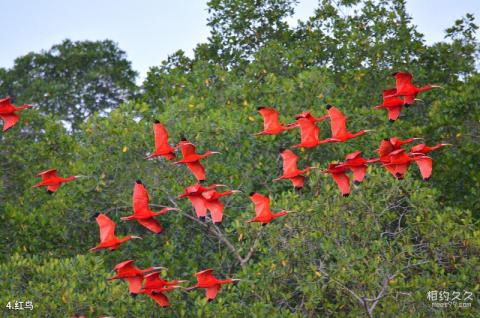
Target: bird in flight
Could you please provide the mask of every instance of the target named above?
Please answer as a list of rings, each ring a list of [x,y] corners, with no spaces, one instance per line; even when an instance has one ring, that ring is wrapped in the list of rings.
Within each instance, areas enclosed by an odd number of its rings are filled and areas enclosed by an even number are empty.
[[[158,272],[154,272],[144,276],[145,280],[144,286],[141,289],[140,293],[148,295],[152,299],[161,307],[166,307],[170,306],[169,300],[165,293],[176,289],[182,287],[178,285],[178,284],[186,281],[177,280],[171,281],[166,281],[161,278],[160,277]]]
[[[347,166],[353,173],[353,180],[354,184],[358,185],[359,184],[364,180],[366,174],[367,168],[368,160],[362,157],[362,153],[361,151],[357,151],[346,155],[345,159],[346,159],[342,164],[342,166]]]
[[[172,210],[180,210],[175,208],[166,207],[157,212],[152,211],[149,207],[149,196],[147,191],[141,180],[137,180],[134,186],[133,195],[133,208],[134,214],[126,217],[122,217],[121,220],[135,220],[143,226],[156,234],[162,233],[162,227],[158,221],[154,217]]]
[[[219,152],[211,151],[207,151],[203,154],[197,154],[196,151],[195,145],[189,142],[183,137],[178,146],[182,154],[183,158],[174,164],[185,164],[187,167],[193,174],[199,182],[205,181],[205,170],[204,166],[199,161],[204,158],[213,154],[219,154]]]
[[[247,223],[256,222],[260,223],[264,226],[269,223],[274,219],[285,215],[289,213],[290,211],[283,210],[277,213],[273,213],[270,209],[270,199],[266,196],[264,196],[258,193],[252,192],[250,194],[250,198],[254,205],[255,209],[256,216],[250,220],[246,221]]]
[[[331,131],[332,137],[319,142],[323,143],[328,142],[343,142],[353,138],[355,138],[374,130],[361,130],[355,133],[350,132],[347,128],[347,119],[341,111],[335,107],[331,105],[327,105],[327,109],[330,120]]]
[[[418,93],[423,92],[430,90],[434,88],[441,88],[441,86],[435,85],[426,85],[421,87],[417,87],[412,83],[413,77],[411,73],[405,72],[397,72],[392,74],[396,81],[396,92],[389,96],[394,97],[403,96],[405,104],[411,105],[416,98]]]
[[[348,197],[350,193],[350,180],[347,174],[346,173],[350,166],[339,163],[330,163],[327,169],[321,170],[319,171],[327,174],[331,174],[332,177],[336,183],[341,192],[344,197]]]
[[[205,187],[199,184],[194,184],[184,189],[183,193],[177,196],[177,199],[187,197],[191,202],[197,217],[202,221],[205,221],[207,209],[204,198],[203,199],[202,193],[219,187],[226,187],[225,185],[215,184]]]
[[[42,187],[46,187],[48,193],[51,194],[57,191],[63,183],[65,183],[73,181],[79,178],[84,177],[79,175],[75,176],[71,176],[66,178],[59,177],[57,174],[57,169],[51,169],[39,173],[38,176],[40,176],[42,180],[41,182],[33,186],[33,188]]]
[[[375,106],[375,109],[386,109],[388,113],[388,118],[391,123],[397,120],[400,115],[402,108],[405,104],[404,99],[400,97],[395,95],[397,91],[396,88],[392,88],[383,91],[383,102],[381,105]]]
[[[213,223],[218,226],[222,223],[224,207],[224,203],[219,199],[225,196],[228,196],[235,193],[239,193],[242,191],[236,190],[230,190],[223,192],[217,192],[214,188],[209,190],[203,191],[201,195],[203,199],[204,203],[206,209],[210,211],[211,218]]]
[[[97,213],[93,216],[95,217],[99,227],[100,237],[100,243],[96,246],[90,249],[91,253],[92,252],[103,249],[108,249],[112,251],[116,250],[120,245],[132,239],[142,239],[138,236],[126,236],[122,238],[118,238],[115,234],[115,228],[116,224],[109,218],[105,215],[101,213]]]
[[[295,189],[299,190],[304,187],[305,176],[304,175],[315,167],[307,167],[301,170],[297,168],[298,156],[294,152],[288,149],[280,149],[280,153],[283,161],[283,175],[273,180],[274,181],[286,180],[290,180],[293,185]]]
[[[3,129],[4,132],[11,128],[19,121],[20,117],[16,112],[23,109],[30,108],[31,106],[26,104],[18,107],[14,106],[11,102],[11,98],[7,97],[7,98],[0,99],[0,117],[3,121],[4,122]]]
[[[156,119],[153,126],[154,131],[154,135],[155,151],[144,159],[150,159],[156,157],[161,156],[167,159],[167,160],[171,160],[175,158],[175,153],[176,147],[172,147],[168,142],[168,133],[165,127]]]
[[[426,154],[432,151],[434,151],[446,146],[452,146],[451,144],[441,143],[435,145],[430,147],[425,144],[419,144],[414,146],[410,149],[410,153],[419,153]]]
[[[287,125],[283,125],[279,120],[279,113],[276,109],[267,107],[258,107],[257,109],[263,118],[263,131],[255,134],[256,136],[263,135],[273,135],[278,134],[284,131],[296,128],[293,126]]]
[[[240,279],[229,279],[221,280],[217,278],[213,275],[213,269],[207,269],[202,271],[195,274],[197,280],[197,284],[193,286],[186,289],[188,291],[195,289],[206,289],[206,297],[209,302],[214,300],[220,290],[222,285],[227,284],[234,283],[240,281]]]
[[[142,270],[138,268],[134,265],[135,260],[126,260],[126,261],[119,263],[114,268],[116,275],[112,277],[107,279],[108,281],[115,280],[119,279],[124,280],[128,283],[130,293],[133,295],[140,293],[142,286],[143,279],[145,274],[152,272],[156,270],[165,269],[164,267],[150,267]]]

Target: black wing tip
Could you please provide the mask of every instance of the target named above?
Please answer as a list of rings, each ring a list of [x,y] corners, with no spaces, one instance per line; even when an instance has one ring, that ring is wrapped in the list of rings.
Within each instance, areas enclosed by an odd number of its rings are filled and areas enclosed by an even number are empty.
[[[205,216],[200,216],[199,219],[200,221],[205,222],[206,218]]]
[[[346,193],[341,195],[344,197],[348,197],[350,194],[350,193]]]
[[[393,119],[389,119],[390,124],[391,123],[394,123],[396,121]]]
[[[160,122],[158,119],[154,121],[155,124],[159,124]]]
[[[299,192],[304,188],[302,187],[294,187],[294,190],[298,192]]]
[[[430,177],[426,177],[428,178],[423,178],[424,181],[429,181],[430,179]]]
[[[390,75],[390,76],[394,77],[401,72],[395,72]]]
[[[259,107],[257,107],[257,109],[258,111],[266,108],[263,106]]]
[[[138,294],[136,293],[130,293],[130,296],[134,298],[137,297]]]
[[[283,153],[286,149],[282,147],[279,148],[279,153]]]
[[[138,179],[134,182],[137,184],[142,184],[143,185],[142,181],[139,179]]]
[[[251,192],[250,191],[249,196],[253,196],[256,192]]]
[[[218,222],[214,222],[214,224],[218,227],[220,227],[222,225],[222,221]]]
[[[101,213],[96,212],[98,213],[95,213],[92,217],[93,219],[97,218],[100,214]]]
[[[333,107],[331,104],[327,104],[326,107],[327,111],[328,110]]]
[[[352,182],[356,185],[360,185],[362,183],[359,181],[355,180]]]
[[[52,195],[54,192],[55,191],[47,190],[47,193],[50,195]]]
[[[386,141],[389,141],[389,138],[385,138],[382,140]]]
[[[209,304],[211,302],[215,299],[211,299],[209,297],[207,300]]]
[[[187,138],[183,135],[182,135],[180,140],[183,141],[187,141]]]

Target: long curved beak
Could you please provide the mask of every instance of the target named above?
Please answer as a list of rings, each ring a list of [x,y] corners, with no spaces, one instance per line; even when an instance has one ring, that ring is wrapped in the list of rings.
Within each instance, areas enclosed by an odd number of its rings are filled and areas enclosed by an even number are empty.
[[[435,88],[439,88],[444,89],[442,86],[438,85],[431,85],[431,87]]]
[[[139,236],[131,236],[132,239],[143,239]]]
[[[372,129],[368,130],[364,130],[365,133],[370,132],[375,132],[375,130],[370,130]]]
[[[445,146],[453,146],[453,144],[443,144],[443,143],[440,145]]]
[[[421,103],[425,102],[421,99],[419,99],[415,98],[414,101],[423,102]]]
[[[160,266],[156,266],[152,267],[154,270],[168,270],[168,268]]]
[[[414,140],[424,140],[424,138],[419,137],[417,138],[411,138]]]
[[[242,193],[242,191],[238,190],[231,190],[232,193]]]
[[[232,279],[233,282],[237,282],[241,281],[241,279]]]

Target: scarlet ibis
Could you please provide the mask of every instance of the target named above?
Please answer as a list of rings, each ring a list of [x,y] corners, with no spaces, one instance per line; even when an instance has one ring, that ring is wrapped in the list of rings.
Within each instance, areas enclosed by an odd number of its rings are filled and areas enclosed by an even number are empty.
[[[148,159],[160,156],[164,157],[168,160],[171,160],[175,158],[175,152],[176,148],[171,146],[168,142],[168,133],[165,127],[156,119],[153,126],[154,130],[154,135],[155,151],[144,159]]]
[[[361,151],[357,151],[350,154],[346,155],[346,161],[341,165],[346,166],[353,172],[353,182],[358,185],[362,182],[366,174],[368,161],[364,158],[362,157],[362,153]]]
[[[348,131],[346,127],[347,123],[347,119],[341,111],[335,107],[331,105],[327,105],[327,109],[329,118],[330,118],[330,122],[332,137],[326,139],[320,142],[343,142],[353,138],[355,138],[373,130],[361,130],[355,133]]]
[[[437,85],[426,85],[421,87],[417,87],[412,83],[413,75],[407,72],[397,72],[391,75],[396,78],[396,93],[390,96],[404,96],[404,100],[406,104],[412,104],[418,93],[430,90],[434,88],[442,88]]]
[[[242,192],[238,190],[230,190],[223,192],[218,192],[214,189],[210,189],[202,192],[201,194],[203,198],[205,206],[210,212],[213,223],[218,226],[221,225],[223,216],[224,205],[220,198],[226,196],[236,193]]]
[[[254,203],[256,216],[250,220],[246,221],[247,223],[256,222],[260,223],[264,226],[269,223],[274,219],[288,214],[289,211],[283,210],[277,213],[273,213],[270,209],[270,199],[267,197],[255,192],[250,192],[250,200]]]
[[[286,179],[291,181],[295,189],[299,190],[303,188],[305,177],[304,175],[314,167],[307,167],[301,170],[298,169],[297,164],[298,160],[298,156],[292,151],[288,149],[280,149],[281,156],[283,160],[283,175],[273,180],[273,181],[277,181]]]
[[[42,180],[41,182],[33,186],[33,188],[41,187],[45,187],[47,188],[47,192],[51,194],[52,193],[56,192],[63,183],[70,182],[77,179],[77,178],[84,177],[79,175],[75,176],[71,176],[66,178],[59,177],[57,174],[57,170],[55,169],[51,169],[42,172],[37,175],[40,176]]]
[[[429,157],[422,154],[412,153],[413,157],[408,156],[405,149],[399,149],[390,153],[387,157],[380,158],[384,166],[392,175],[398,179],[403,179],[404,175],[412,161],[415,161],[420,170],[422,177],[425,181],[429,180],[432,172],[432,159]]]
[[[313,148],[319,145],[328,142],[325,140],[320,142],[319,137],[320,129],[312,120],[305,118],[297,119],[296,123],[292,124],[300,128],[300,132],[301,140],[300,144],[293,146],[296,148]]]
[[[241,280],[239,279],[229,279],[221,280],[217,278],[213,275],[213,269],[207,269],[202,271],[195,274],[197,280],[197,284],[191,287],[187,288],[187,290],[200,289],[206,289],[206,295],[208,302],[213,301],[216,297],[222,285],[227,284],[233,283]]]
[[[296,127],[287,125],[283,125],[279,120],[279,113],[276,109],[267,107],[258,107],[257,109],[263,118],[264,123],[263,126],[263,131],[255,134],[256,135],[265,135],[269,134],[271,135],[278,134],[286,130],[292,129]]]
[[[159,305],[162,307],[168,307],[170,304],[168,298],[164,293],[178,288],[179,288],[178,284],[184,282],[179,280],[171,281],[166,281],[161,278],[160,277],[158,272],[154,272],[145,276],[145,281],[144,286],[141,290],[141,293],[147,294],[151,298]]]
[[[306,111],[295,115],[296,120],[297,119],[304,118],[308,119],[314,123],[317,122],[321,122],[326,120],[327,118],[328,120],[328,115],[325,115],[321,117],[315,117],[308,111]]]
[[[195,145],[189,142],[183,137],[178,146],[179,147],[183,157],[182,160],[175,162],[175,164],[185,164],[188,168],[194,175],[198,181],[205,181],[205,169],[199,161],[204,158],[213,154],[219,154],[219,152],[212,151],[208,151],[203,154],[197,154],[196,152]]]
[[[369,163],[378,162],[382,156],[383,157],[386,156],[392,152],[392,151],[400,149],[403,144],[409,143],[415,140],[420,140],[424,138],[408,138],[404,140],[402,140],[396,137],[392,137],[390,138],[386,138],[381,141],[379,149],[374,150],[378,153],[380,158],[373,158],[373,159],[368,160]]]
[[[205,220],[207,210],[205,200],[202,195],[203,192],[214,189],[218,187],[225,187],[225,185],[215,184],[205,187],[199,184],[194,184],[184,189],[183,193],[176,197],[181,198],[186,197],[190,200],[198,218],[203,221]]]
[[[17,123],[20,118],[20,117],[16,112],[23,109],[30,108],[31,106],[26,104],[18,107],[14,106],[11,102],[11,98],[7,97],[7,98],[0,99],[0,117],[3,121],[4,122],[3,129],[4,132],[11,128],[12,127]]]
[[[399,97],[395,96],[397,89],[395,88],[391,88],[393,89],[388,89],[383,91],[383,103],[380,105],[374,107],[377,109],[386,109],[388,112],[388,117],[390,122],[393,122],[398,119],[398,118],[403,107],[405,103],[403,99]]]
[[[121,220],[136,220],[143,226],[153,232],[157,234],[162,233],[162,227],[159,222],[155,219],[153,217],[167,212],[173,210],[180,210],[175,208],[166,207],[157,212],[152,211],[149,207],[149,196],[147,191],[141,180],[137,180],[134,186],[133,195],[133,208],[134,214],[130,216],[126,217],[122,217]]]
[[[109,218],[105,215],[101,213],[96,213],[94,216],[99,226],[100,238],[100,243],[95,247],[90,249],[91,252],[96,251],[102,249],[108,249],[112,251],[116,250],[121,244],[132,239],[142,239],[137,236],[126,236],[122,238],[115,237],[115,228],[116,224]]]
[[[434,146],[431,146],[431,147],[424,144],[419,144],[414,146],[410,149],[410,153],[419,153],[426,154],[432,151],[434,151],[446,146],[453,146],[450,144],[439,143]]]
[[[334,180],[339,188],[341,192],[344,197],[348,197],[350,193],[350,182],[349,178],[346,173],[349,168],[348,166],[341,164],[334,163],[330,163],[327,169],[323,170],[319,170],[321,171],[319,172],[331,174]]]
[[[128,283],[130,294],[137,294],[141,292],[143,279],[145,274],[157,270],[166,268],[162,267],[150,267],[142,270],[134,266],[134,260],[127,260],[120,263],[115,266],[114,269],[116,271],[116,275],[106,280],[110,280],[108,281],[119,279],[124,280]]]

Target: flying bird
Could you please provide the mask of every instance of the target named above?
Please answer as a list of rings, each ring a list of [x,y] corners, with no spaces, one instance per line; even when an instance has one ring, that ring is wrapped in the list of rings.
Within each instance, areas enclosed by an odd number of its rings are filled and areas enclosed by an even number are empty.
[[[330,163],[327,169],[323,170],[320,170],[320,172],[325,173],[331,174],[333,178],[341,192],[344,197],[348,197],[350,193],[350,180],[347,174],[346,173],[349,168],[349,166],[337,163]]]
[[[296,123],[290,125],[294,125],[300,128],[300,135],[301,139],[300,144],[293,146],[296,148],[313,148],[321,144],[329,142],[325,140],[321,141],[319,138],[320,128],[312,120],[304,118],[297,119]]]
[[[288,149],[280,149],[281,156],[283,160],[283,175],[273,180],[273,181],[286,180],[290,180],[292,183],[295,189],[299,190],[304,188],[305,174],[309,171],[315,167],[307,167],[301,170],[297,168],[298,156],[294,152]]]
[[[434,151],[446,146],[453,146],[450,144],[440,143],[430,147],[425,144],[419,144],[414,146],[410,149],[410,153],[419,153],[426,154],[432,151]]]
[[[193,275],[195,275],[197,279],[197,284],[193,286],[186,289],[188,291],[195,289],[206,289],[206,297],[209,302],[214,300],[220,290],[222,285],[227,284],[234,283],[240,281],[240,279],[229,279],[221,280],[217,278],[213,275],[213,269],[208,269],[197,273]]]
[[[130,216],[126,217],[122,217],[121,220],[135,220],[143,226],[153,232],[157,234],[162,233],[162,227],[158,221],[154,217],[172,210],[180,210],[175,208],[166,207],[157,212],[152,211],[149,207],[149,196],[147,191],[141,180],[137,180],[134,186],[133,195],[133,208],[134,214]]]
[[[396,93],[391,95],[391,96],[395,97],[399,96],[403,96],[405,104],[411,105],[416,98],[418,93],[430,90],[434,88],[442,88],[437,85],[426,85],[421,87],[417,87],[412,83],[413,77],[411,73],[405,72],[396,72],[391,75],[396,78]]]
[[[341,111],[335,107],[331,105],[327,105],[328,117],[329,115],[332,137],[319,142],[323,143],[328,142],[343,142],[353,138],[355,138],[373,130],[361,130],[355,133],[350,132],[347,128],[347,119]]]
[[[383,90],[383,102],[381,105],[375,106],[375,109],[386,109],[388,113],[388,118],[391,123],[397,120],[405,103],[403,99],[395,95],[397,91],[396,87],[391,89]]]
[[[170,306],[169,300],[165,293],[181,287],[176,284],[184,282],[179,280],[171,281],[166,281],[161,278],[160,277],[158,272],[154,272],[145,276],[145,282],[143,287],[140,292],[147,295],[155,301],[159,305],[162,307],[166,307]]]
[[[101,213],[96,213],[94,216],[99,226],[100,238],[100,243],[96,246],[90,249],[91,252],[103,249],[108,249],[112,251],[116,250],[121,244],[132,239],[142,239],[137,236],[126,236],[122,238],[115,237],[115,228],[116,224],[109,218],[105,215]]]
[[[176,147],[172,147],[168,142],[168,133],[165,127],[156,119],[153,126],[154,131],[154,135],[155,151],[144,159],[148,159],[156,157],[161,156],[169,160],[173,160],[175,157],[175,153]]]
[[[0,117],[3,121],[4,122],[3,129],[4,132],[11,128],[12,127],[19,121],[20,117],[16,112],[23,109],[30,108],[31,106],[26,104],[18,107],[14,106],[11,102],[11,98],[7,97],[7,98],[0,99]]]
[[[226,196],[236,193],[242,192],[238,190],[230,190],[223,192],[218,192],[213,189],[202,191],[201,195],[204,201],[205,207],[207,209],[210,211],[211,218],[214,224],[218,226],[221,225],[223,216],[224,205],[220,198]]]
[[[178,196],[177,195],[177,199],[187,197],[191,202],[197,216],[201,221],[205,221],[207,210],[204,197],[202,195],[203,192],[208,191],[214,189],[218,187],[225,187],[225,185],[215,184],[205,187],[199,184],[194,184],[184,189],[183,193]]]
[[[304,118],[308,119],[312,122],[314,123],[318,122],[322,122],[328,119],[328,115],[325,115],[321,117],[315,117],[308,111],[306,111],[295,115],[296,120],[297,119]]]
[[[139,294],[142,288],[142,283],[144,279],[144,275],[150,272],[161,269],[166,269],[163,267],[150,267],[142,270],[134,266],[134,260],[127,260],[120,263],[115,266],[114,269],[116,271],[116,275],[112,277],[107,279],[108,281],[115,280],[119,279],[124,280],[128,283],[130,294]]]
[[[404,175],[408,168],[411,162],[414,161],[418,166],[423,179],[427,181],[430,179],[432,171],[432,159],[429,157],[422,154],[412,153],[413,157],[411,157],[407,154],[405,149],[399,149],[390,153],[387,158],[384,157],[380,159],[382,162],[384,167],[396,178],[400,180],[404,178]]]
[[[357,151],[350,154],[346,155],[345,159],[346,159],[342,164],[342,166],[347,166],[353,173],[353,180],[354,184],[358,184],[357,185],[361,183],[365,177],[367,169],[368,160],[362,157],[362,153],[361,151]]]
[[[83,176],[78,175],[76,176],[72,176],[65,178],[59,177],[57,174],[57,169],[52,169],[41,172],[37,175],[40,176],[42,180],[41,182],[33,186],[33,188],[41,187],[45,187],[47,188],[47,192],[51,194],[57,191],[62,184],[65,183],[73,181]]]
[[[257,109],[263,118],[264,123],[263,126],[263,131],[255,134],[256,136],[263,135],[273,135],[278,134],[286,130],[292,129],[296,128],[294,126],[284,125],[279,121],[279,113],[276,109],[272,108],[264,107],[258,107]]]
[[[247,223],[256,222],[260,223],[264,226],[269,223],[274,219],[286,215],[289,211],[283,210],[277,213],[273,213],[270,209],[270,199],[267,197],[255,192],[250,192],[250,200],[254,203],[256,216],[250,220],[246,221]]]
[[[219,154],[219,152],[212,151],[208,151],[203,154],[197,154],[196,151],[195,145],[189,142],[183,137],[178,146],[182,154],[183,158],[174,164],[185,164],[189,170],[193,173],[197,180],[200,182],[205,180],[205,170],[204,166],[199,161],[204,158],[213,154]]]

